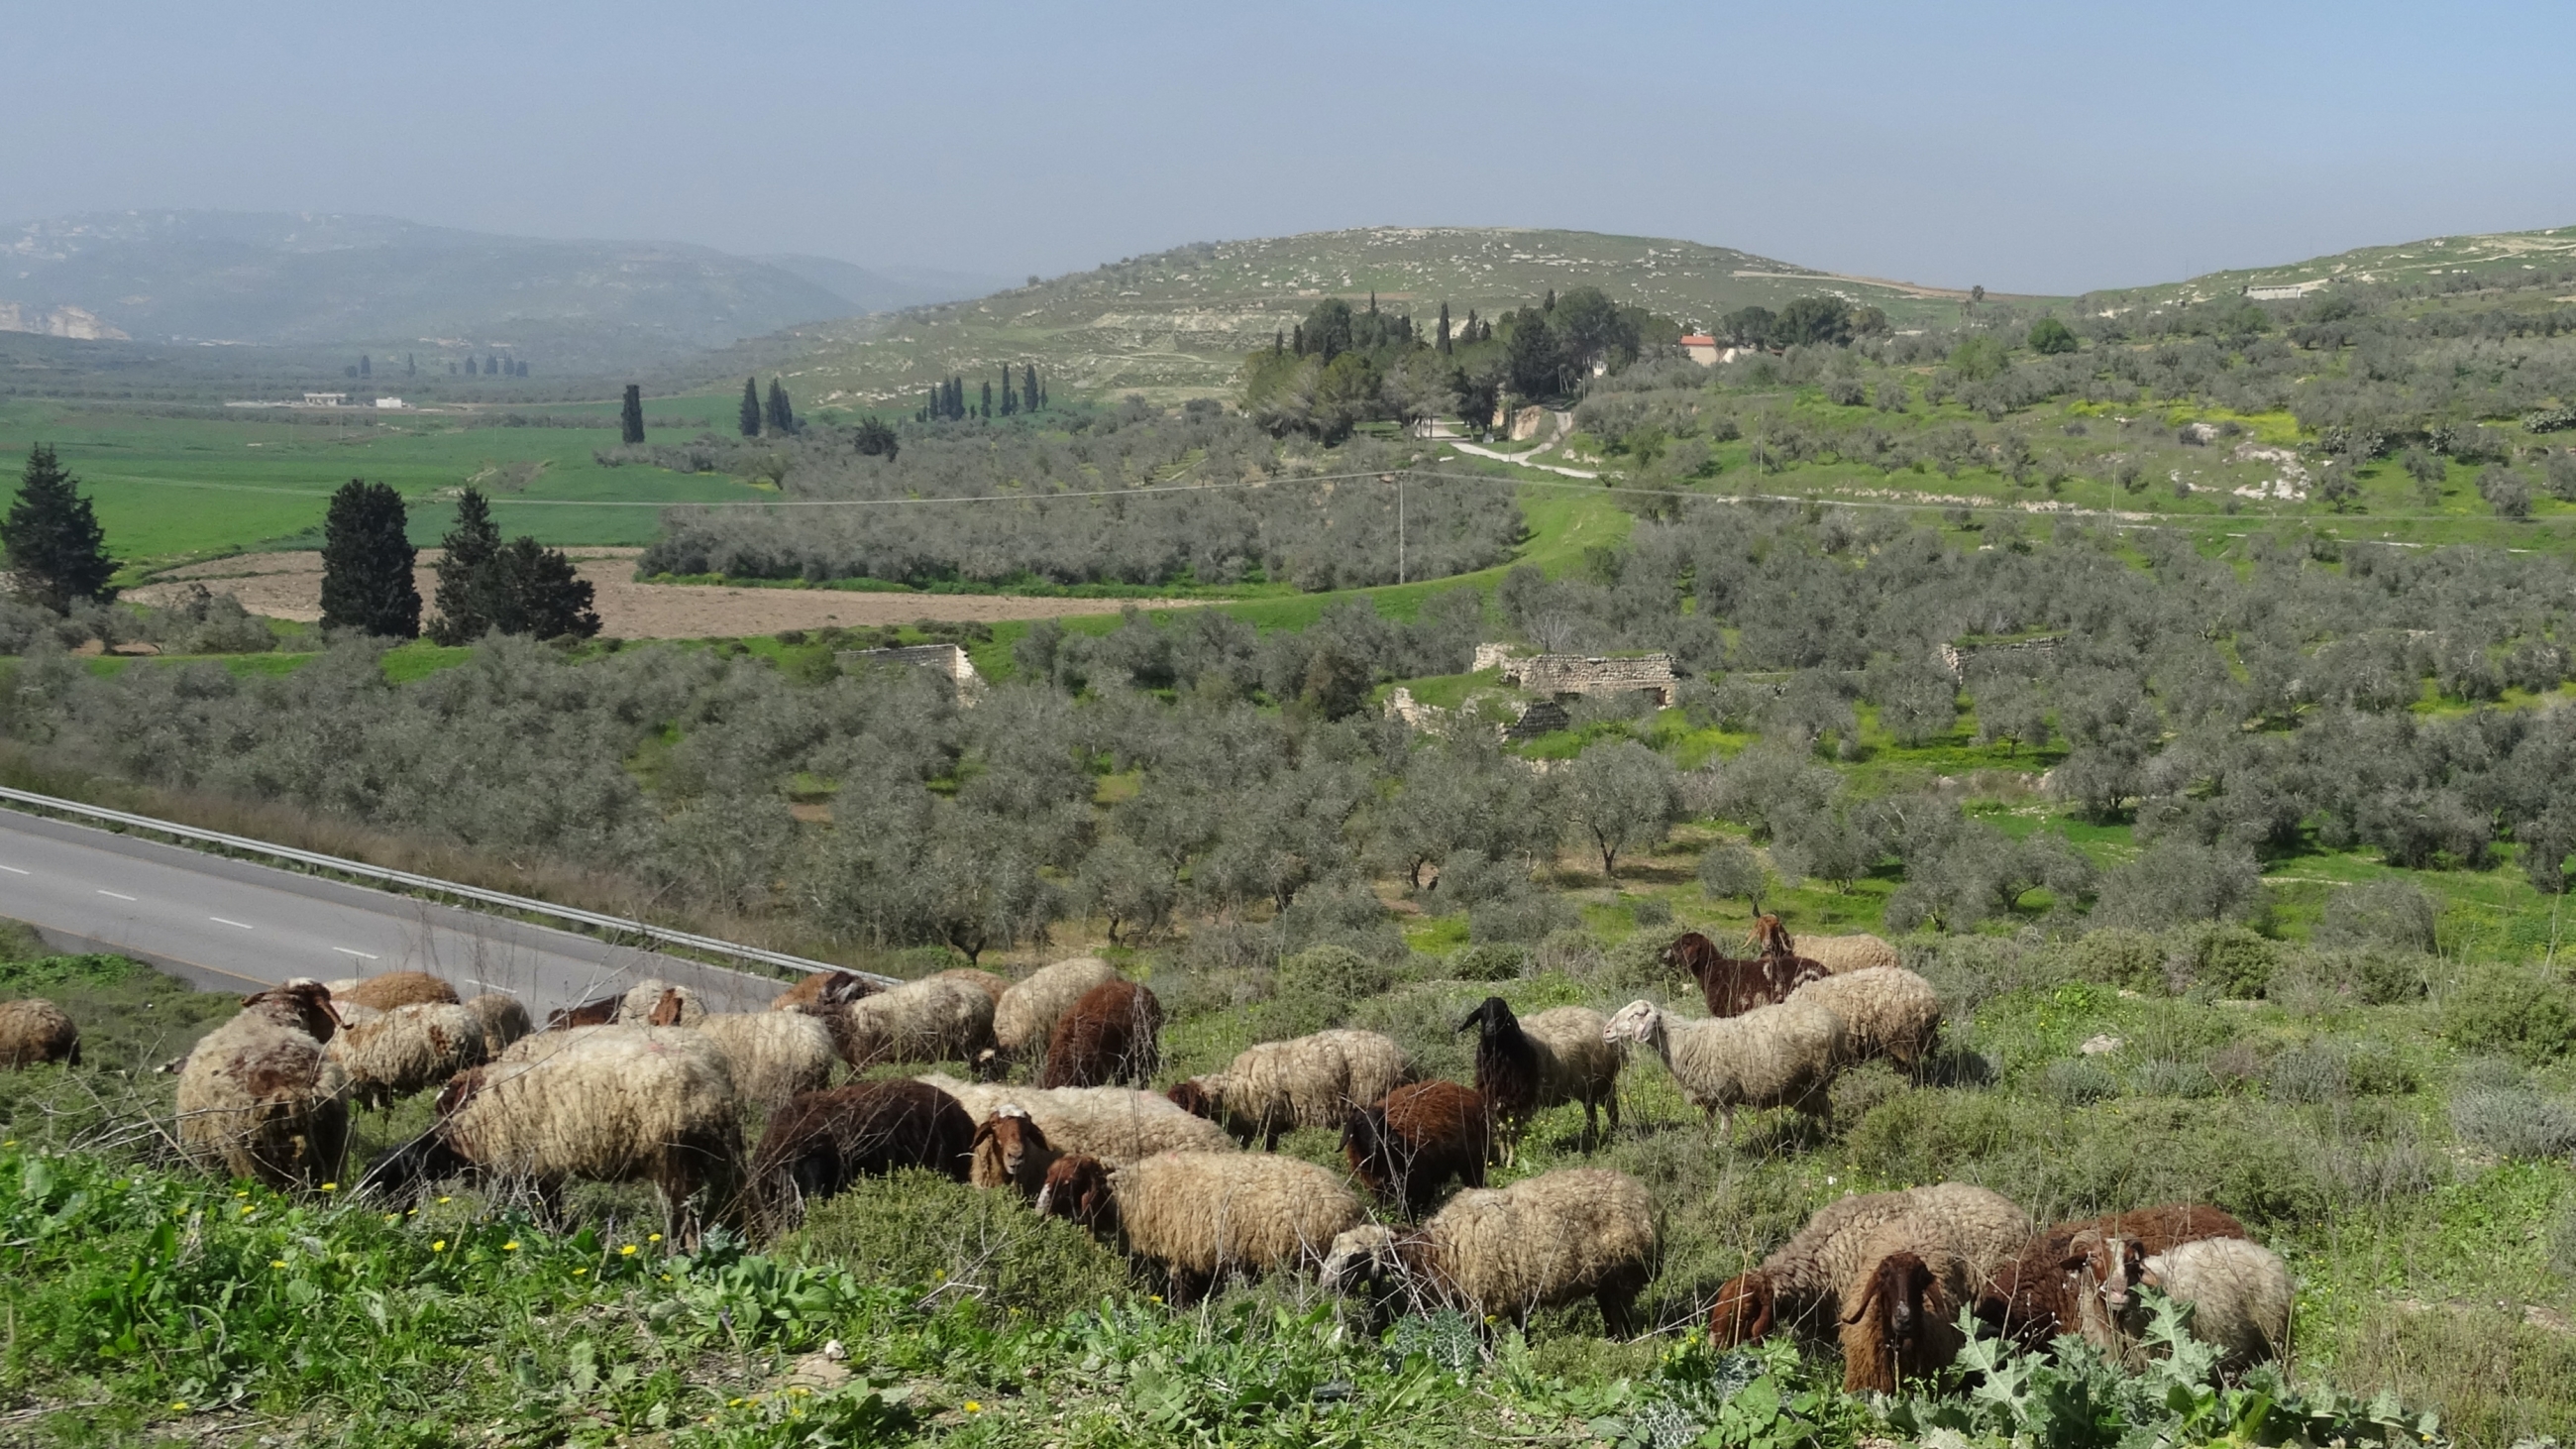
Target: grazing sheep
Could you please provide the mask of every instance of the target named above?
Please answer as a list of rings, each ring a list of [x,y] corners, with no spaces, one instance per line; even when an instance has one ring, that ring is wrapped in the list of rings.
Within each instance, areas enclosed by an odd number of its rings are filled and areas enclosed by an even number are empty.
[[[1817,980],[1792,993],[1790,1003],[1807,1002],[1830,1011],[1844,1020],[1849,1061],[1884,1057],[1909,1070],[1929,1057],[1937,1043],[1942,1011],[1938,990],[1921,976],[1897,967],[1875,967]]]
[[[1894,1392],[1900,1379],[1928,1377],[1954,1361],[1965,1340],[1955,1324],[1963,1306],[1974,1302],[2032,1235],[2032,1223],[2017,1205],[1985,1190],[1950,1184],[1957,1190],[1917,1203],[1911,1212],[1880,1225],[1864,1240],[1857,1256],[1862,1266],[1842,1291],[1841,1340],[1846,1362],[1846,1391]]]
[[[1237,1145],[1219,1124],[1192,1115],[1159,1094],[1120,1088],[1070,1088],[1049,1090],[970,1083],[935,1073],[916,1078],[957,1098],[977,1127],[976,1171],[969,1178],[976,1186],[995,1187],[1009,1181],[1034,1197],[1048,1167],[1060,1153],[1078,1153],[1119,1164],[1166,1151],[1233,1151]],[[985,1149],[985,1131],[1010,1113],[1028,1121],[1034,1138],[1018,1141],[1018,1154],[1006,1170],[997,1164],[1003,1148]]]
[[[1375,1225],[1347,1230],[1334,1240],[1322,1276],[1335,1289],[1401,1287],[1413,1312],[1444,1304],[1462,1307],[1474,1318],[1505,1317],[1524,1328],[1533,1312],[1588,1296],[1597,1299],[1609,1335],[1624,1339],[1634,1332],[1633,1302],[1653,1271],[1659,1241],[1654,1196],[1632,1177],[1602,1169],[1576,1168],[1531,1177],[1500,1190],[1463,1190],[1418,1230],[1400,1233]]]
[[[1408,1214],[1419,1215],[1453,1175],[1469,1188],[1482,1188],[1493,1144],[1493,1121],[1481,1094],[1447,1080],[1397,1086],[1378,1102],[1353,1112],[1345,1125],[1341,1146],[1353,1173],[1379,1197],[1400,1199]]]
[[[1739,1107],[1791,1107],[1814,1118],[1828,1115],[1827,1091],[1844,1053],[1844,1025],[1837,1013],[1794,999],[1788,1003],[1760,1008],[1737,1017],[1691,1019],[1664,1012],[1643,999],[1626,1005],[1604,1026],[1604,1040],[1628,1040],[1651,1046],[1661,1057],[1685,1096],[1723,1132],[1731,1134],[1733,1111]]]
[[[978,981],[960,978],[986,974],[945,972],[852,1001],[828,1019],[839,1053],[859,1071],[882,1062],[970,1060],[991,1041],[993,997]]]
[[[841,1192],[858,1177],[887,1175],[900,1168],[923,1168],[965,1182],[974,1125],[954,1098],[923,1082],[897,1080],[846,1084],[840,1088],[799,1093],[772,1115],[753,1157],[752,1176],[769,1226],[779,1227],[806,1203]]]
[[[60,1007],[41,999],[0,1002],[0,1067],[15,1069],[58,1060],[75,1067],[81,1064],[78,1027]]]
[[[463,1003],[465,1009],[474,1014],[482,1030],[487,1054],[496,1054],[531,1033],[531,1019],[526,1007],[516,996],[506,992],[495,991],[470,998]]]
[[[857,973],[839,970],[826,970],[809,974],[772,1000],[769,1009],[776,1011],[797,1011],[828,1015],[851,1002],[878,990],[875,984]]]
[[[1041,1088],[1090,1087],[1123,1083],[1142,1086],[1160,1066],[1158,1037],[1163,1018],[1159,1000],[1150,989],[1133,981],[1113,980],[1092,988],[1055,1022],[1038,1082]]]
[[[347,1079],[342,1067],[328,1057],[325,1046],[338,1029],[330,998],[318,982],[303,978],[244,998],[241,1013],[207,1034],[185,1058],[176,1095],[182,1148],[199,1166],[278,1187],[314,1185],[338,1175],[348,1136]]]
[[[707,1007],[696,992],[649,977],[625,993],[613,1020],[616,1024],[695,1027],[707,1014]]]
[[[2284,1260],[2267,1249],[2246,1239],[2211,1237],[2178,1244],[2145,1259],[2136,1280],[2140,1286],[2157,1288],[2177,1302],[2190,1304],[2189,1334],[2220,1351],[2219,1369],[2230,1374],[2281,1356],[2288,1342],[2293,1294],[2292,1280]],[[2145,1303],[2134,1296],[2119,1322],[2125,1342],[2134,1345],[2150,1321]]]
[[[2059,1223],[2033,1239],[2005,1266],[1979,1300],[1977,1313],[1986,1328],[2030,1351],[2040,1351],[2072,1325],[2079,1332],[2087,1320],[2086,1275],[2097,1286],[2116,1271],[2104,1245],[2113,1239],[2136,1242],[2139,1260],[2194,1240],[2246,1237],[2242,1223],[2220,1209],[2202,1204],[2167,1204],[2121,1214]],[[2096,1307],[2090,1314],[2096,1342],[2108,1342],[2108,1312]]]
[[[460,998],[453,986],[434,975],[417,971],[394,971],[358,980],[345,990],[329,990],[334,1005],[352,1004],[384,1011],[411,1004],[457,1004]]]
[[[1711,1017],[1735,1016],[1758,1007],[1780,1003],[1795,989],[1826,974],[1821,966],[1767,953],[1747,961],[1728,957],[1704,935],[1693,931],[1678,938],[1662,954],[1662,962],[1691,976],[1699,986]]]
[[[1073,1219],[1100,1236],[1116,1236],[1131,1256],[1158,1265],[1168,1276],[1167,1297],[1176,1308],[1196,1302],[1226,1273],[1257,1275],[1279,1267],[1321,1260],[1337,1236],[1362,1222],[1361,1205],[1333,1172],[1295,1158],[1264,1154],[1175,1152],[1159,1154],[1114,1170],[1094,1157],[1068,1154],[1051,1165],[1035,1205],[1038,1213]]]
[[[437,1125],[372,1168],[360,1188],[407,1200],[430,1181],[464,1171],[486,1178],[532,1180],[547,1201],[565,1179],[654,1182],[665,1201],[666,1231],[683,1248],[698,1240],[700,1193],[718,1219],[739,1223],[742,1170],[739,1102],[725,1057],[713,1040],[694,1029],[604,1026],[557,1038],[541,1050],[467,1070],[440,1093]],[[546,1038],[534,1036],[512,1048],[514,1053]]]
[[[485,1061],[488,1054],[480,1016],[462,1004],[415,1003],[374,1014],[366,1021],[344,1022],[326,1048],[326,1054],[344,1070],[352,1098],[359,1106],[381,1110],[393,1101],[447,1081],[457,1073]]]
[[[1618,1128],[1617,1078],[1623,1058],[1604,1036],[1605,1021],[1599,1013],[1580,1007],[1556,1007],[1521,1022],[1501,997],[1489,997],[1466,1016],[1457,1030],[1479,1029],[1474,1084],[1502,1128],[1502,1155],[1507,1165],[1515,1158],[1518,1139],[1534,1112],[1568,1102],[1581,1101],[1586,1111],[1586,1148],[1598,1137],[1599,1111],[1605,1111],[1611,1131]]]
[[[983,991],[996,1008],[1011,984],[1006,978],[992,972],[970,967],[944,970],[927,979],[957,981],[971,984]]]
[[[1338,1028],[1280,1042],[1260,1043],[1240,1053],[1226,1069],[1186,1081],[1169,1090],[1170,1100],[1194,1114],[1218,1121],[1244,1143],[1258,1135],[1265,1150],[1275,1150],[1280,1133],[1298,1127],[1340,1127],[1357,1106],[1376,1101],[1413,1075],[1400,1045],[1382,1034]]]
[[[1950,1221],[1961,1224],[1954,1239],[1976,1254],[2008,1256],[2028,1233],[2028,1218],[2006,1198],[1968,1184],[1944,1183],[1905,1190],[1844,1197],[1819,1209],[1799,1232],[1754,1268],[1721,1286],[1709,1320],[1712,1345],[1724,1349],[1759,1340],[1783,1327],[1813,1342],[1821,1341],[1829,1310],[1839,1319],[1841,1294],[1871,1262],[1877,1232],[1899,1221]]]
[[[801,1094],[813,1093],[827,1087],[838,1059],[830,1029],[821,1019],[803,1012],[758,1011],[707,1014],[693,1027],[711,1039],[725,1054],[738,1095],[745,1103],[773,1109]]]
[[[1902,966],[1901,956],[1893,945],[1875,934],[1859,933],[1833,936],[1807,936],[1796,941],[1795,955],[1822,965],[1828,974],[1841,975],[1872,968]]]
[[[1051,964],[1007,988],[996,1003],[993,1025],[994,1045],[977,1061],[981,1074],[998,1077],[1012,1064],[1044,1051],[1058,1019],[1093,988],[1121,979],[1115,969],[1097,957],[1077,957]]]

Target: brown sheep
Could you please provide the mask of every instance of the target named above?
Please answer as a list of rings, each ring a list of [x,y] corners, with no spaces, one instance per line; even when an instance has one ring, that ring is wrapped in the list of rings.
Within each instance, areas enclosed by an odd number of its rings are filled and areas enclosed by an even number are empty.
[[[2062,1333],[2083,1328],[2085,1277],[2098,1284],[2132,1264],[2113,1264],[2103,1244],[2115,1238],[2136,1244],[2138,1261],[2184,1243],[2208,1239],[2241,1239],[2248,1236],[2239,1220],[2217,1208],[2200,1204],[2167,1204],[2126,1213],[2060,1223],[2034,1238],[2013,1262],[2004,1265],[1978,1301],[1977,1314],[1986,1328],[2030,1351],[2041,1350]]]
[[[1038,1084],[1042,1089],[1101,1086],[1117,1084],[1142,1085],[1152,1077],[1159,1065],[1158,1035],[1163,1021],[1159,1000],[1149,988],[1126,980],[1104,982],[1085,993],[1054,1025]]]
[[[874,993],[878,988],[874,983],[854,972],[826,969],[806,976],[773,999],[769,1009],[803,1011],[814,1014],[829,1015],[850,1002]]]
[[[460,999],[453,986],[434,975],[417,971],[394,971],[362,979],[348,989],[330,993],[334,1003],[360,1006],[382,1011],[413,1004],[458,1004]]]
[[[1453,1175],[1467,1188],[1483,1188],[1493,1144],[1493,1122],[1483,1097],[1472,1089],[1444,1079],[1396,1087],[1378,1102],[1354,1111],[1344,1129],[1341,1146],[1354,1175],[1380,1197],[1400,1200],[1409,1214],[1419,1216]]]
[[[604,1026],[616,1023],[627,995],[623,992],[556,1009],[548,1014],[543,1031],[556,1032],[578,1028]]]
[[[1969,1291],[1965,1264],[1956,1255],[1935,1249],[1930,1256],[1902,1248],[1877,1260],[1861,1282],[1845,1290],[1845,1301],[1857,1300],[1841,1319],[1841,1336],[1846,1362],[1845,1392],[1894,1392],[1901,1381],[1927,1378],[1954,1362],[1965,1340],[1955,1321]]]
[[[970,1152],[968,1180],[977,1187],[989,1189],[1009,1185],[1017,1188],[1032,1200],[1044,1185],[1045,1172],[1058,1156],[1043,1131],[1022,1107],[1007,1103],[992,1116],[975,1127]]]
[[[58,1060],[74,1067],[81,1064],[78,1028],[69,1015],[53,1003],[38,998],[0,1003],[0,1068],[17,1069]]]
[[[506,992],[495,991],[471,998],[463,1003],[466,1009],[475,1015],[482,1027],[487,1053],[496,1054],[531,1033],[531,1024],[528,1010],[516,996]]]
[[[796,1095],[772,1117],[753,1157],[753,1181],[773,1227],[800,1205],[844,1191],[858,1177],[887,1175],[900,1168],[922,1168],[965,1182],[976,1128],[960,1104],[945,1092],[915,1080],[862,1082]]]
[[[1711,1017],[1728,1017],[1784,1001],[1792,990],[1826,974],[1822,966],[1792,957],[1767,954],[1748,960],[1728,957],[1704,935],[1693,931],[1678,938],[1663,952],[1663,963],[1690,975],[1699,986]]]
[[[1711,1344],[1722,1350],[1762,1339],[1781,1328],[1818,1341],[1830,1320],[1840,1318],[1840,1295],[1864,1270],[1901,1244],[1881,1242],[1878,1235],[1893,1224],[1933,1224],[1946,1230],[1938,1241],[1971,1260],[2001,1262],[2029,1237],[2029,1221],[2019,1208],[1987,1190],[1962,1183],[1943,1183],[1898,1191],[1846,1196],[1818,1209],[1801,1230],[1751,1270],[1723,1284],[1710,1314]]]

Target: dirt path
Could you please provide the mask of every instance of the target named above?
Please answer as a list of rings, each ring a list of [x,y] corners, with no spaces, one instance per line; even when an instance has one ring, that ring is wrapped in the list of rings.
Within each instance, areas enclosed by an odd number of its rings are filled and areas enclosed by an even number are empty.
[[[582,577],[593,584],[604,635],[627,639],[741,637],[829,625],[856,626],[907,623],[920,619],[987,622],[1118,612],[1125,600],[1005,596],[883,593],[636,583],[631,576],[636,548],[569,549]],[[289,552],[243,555],[186,566],[123,595],[145,605],[167,605],[194,583],[235,596],[251,613],[304,622],[318,621],[321,572],[319,553]],[[436,550],[423,550],[415,580],[425,602],[434,596]],[[1142,600],[1145,608],[1189,607],[1195,604]]]

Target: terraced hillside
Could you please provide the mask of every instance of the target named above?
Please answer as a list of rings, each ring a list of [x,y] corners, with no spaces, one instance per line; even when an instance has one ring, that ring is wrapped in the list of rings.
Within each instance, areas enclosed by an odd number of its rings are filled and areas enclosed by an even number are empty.
[[[805,398],[862,405],[909,403],[923,385],[949,375],[988,376],[1004,364],[1036,363],[1056,393],[1141,393],[1164,401],[1218,392],[1230,382],[1243,354],[1296,324],[1320,297],[1377,295],[1381,305],[1411,312],[1427,327],[1443,300],[1462,321],[1469,307],[1488,315],[1576,285],[1599,285],[1617,301],[1645,305],[1688,324],[1706,325],[1730,310],[1824,292],[1881,307],[1902,326],[1956,318],[1961,292],[1837,275],[1736,250],[1677,240],[1555,230],[1388,227],[1186,246],[970,301],[795,329],[736,348],[732,361],[786,370]]]

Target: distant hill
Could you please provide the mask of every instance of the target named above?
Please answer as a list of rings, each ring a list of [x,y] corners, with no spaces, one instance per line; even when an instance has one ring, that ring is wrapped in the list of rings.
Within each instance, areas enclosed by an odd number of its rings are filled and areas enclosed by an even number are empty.
[[[2094,292],[2084,299],[2087,305],[2115,306],[2188,304],[2235,296],[2253,288],[2258,296],[2295,287],[2310,295],[2344,281],[2366,284],[2430,283],[2438,290],[2465,287],[2481,279],[2496,281],[2530,272],[2576,269],[2576,225],[2545,230],[2448,236],[2383,246],[2366,247],[2282,265],[2220,271],[2177,282]]]
[[[786,370],[800,380],[798,399],[861,405],[906,403],[926,383],[946,375],[989,376],[1002,364],[1037,363],[1066,394],[1138,391],[1166,400],[1225,388],[1245,353],[1295,325],[1321,297],[1336,295],[1408,311],[1428,330],[1445,299],[1460,322],[1471,307],[1486,315],[1538,300],[1549,290],[1599,284],[1617,300],[1645,305],[1688,324],[1705,325],[1746,304],[1771,306],[1821,291],[1880,306],[1901,326],[1955,318],[1962,293],[1837,274],[1696,242],[1549,230],[1442,228],[1373,228],[1248,241],[1196,244],[962,302],[794,329],[745,344],[717,362]]]
[[[840,291],[783,267],[699,247],[662,243],[547,240],[491,235],[374,216],[159,211],[90,214],[0,228],[0,327],[61,337],[277,347],[333,346],[434,356],[500,352],[557,376],[675,357],[788,326],[862,310]]]
[[[780,254],[752,258],[804,280],[838,296],[856,313],[878,312],[978,297],[1012,286],[1011,278],[925,268],[896,266],[868,268],[836,259],[794,254]]]

